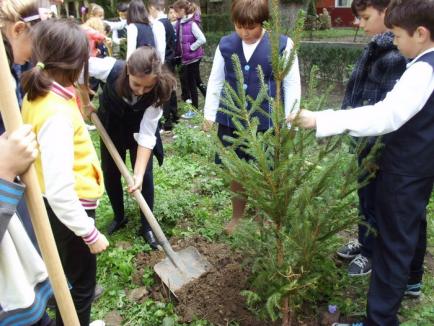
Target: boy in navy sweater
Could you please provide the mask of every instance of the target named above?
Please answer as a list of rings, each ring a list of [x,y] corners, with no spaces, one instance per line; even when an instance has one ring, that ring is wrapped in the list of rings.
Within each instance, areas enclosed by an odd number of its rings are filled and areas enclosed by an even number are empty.
[[[264,22],[269,19],[269,13],[268,0],[235,0],[232,4],[232,20],[235,26],[235,32],[222,38],[216,50],[207,90],[204,111],[205,120],[204,127],[205,131],[209,130],[215,121],[218,125],[218,136],[225,146],[231,145],[224,137],[236,137],[234,125],[230,116],[222,111],[218,111],[218,107],[223,107],[221,97],[224,81],[228,82],[231,87],[236,90],[236,78],[232,58],[233,54],[238,54],[245,80],[244,89],[247,95],[256,98],[259,92],[260,82],[257,73],[257,67],[261,66],[264,73],[264,78],[268,83],[270,96],[274,97],[277,93],[271,65],[271,47],[269,35],[263,26]],[[287,117],[294,105],[299,106],[301,90],[298,62],[295,58],[293,65],[283,81],[283,100]],[[244,214],[247,199],[243,197],[244,191],[239,183],[233,181],[230,188],[235,194],[232,199],[232,219],[225,229],[226,233],[231,234]],[[263,132],[272,127],[271,118],[258,112],[253,115],[259,119],[258,131]],[[288,56],[294,44],[288,37],[281,35],[279,45],[279,52]],[[251,159],[240,147],[236,153],[240,158]],[[268,102],[264,101],[261,106],[267,113],[271,114],[271,107]],[[215,163],[220,163],[218,156]]]
[[[303,109],[299,115],[292,115],[290,120],[305,128],[316,128],[317,138],[348,132],[353,136],[359,137],[383,135],[382,141],[384,144],[379,161],[379,171],[376,178],[375,211],[378,233],[374,241],[372,268],[372,274],[368,296],[367,318],[364,325],[382,325],[393,326],[399,324],[397,315],[407,284],[420,282],[422,276],[424,255],[426,248],[426,207],[429,201],[434,181],[434,69],[434,0],[396,0],[391,2],[386,12],[385,23],[395,35],[395,43],[402,54],[408,58],[412,58],[401,78],[384,100],[373,105],[342,111],[333,111],[311,112]],[[413,280],[410,271],[421,271]]]
[[[405,70],[407,61],[399,52],[393,42],[393,35],[384,24],[385,11],[391,0],[353,0],[352,5],[352,10],[355,16],[360,18],[360,27],[364,29],[365,33],[373,37],[357,62],[347,86],[341,109],[352,108],[376,103],[384,99],[386,95],[394,86]],[[336,252],[341,258],[352,259],[348,267],[349,276],[361,276],[369,274],[371,270],[372,247],[374,232],[376,228],[374,207],[375,189],[375,178],[358,190],[359,204],[359,213],[363,221],[358,228],[358,240],[352,240]],[[362,140],[363,148],[358,151],[358,159],[359,165],[370,151],[377,137],[369,137]],[[370,225],[369,231],[366,225]],[[359,142],[356,137],[355,143]]]

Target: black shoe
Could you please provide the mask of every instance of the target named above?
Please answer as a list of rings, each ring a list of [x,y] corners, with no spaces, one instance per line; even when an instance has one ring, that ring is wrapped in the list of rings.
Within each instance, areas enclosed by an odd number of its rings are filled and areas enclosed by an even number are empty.
[[[97,284],[96,284],[94,292],[93,302],[97,301],[102,295],[104,293],[104,289],[101,285]]]
[[[97,283],[94,291],[93,302],[97,301],[100,298],[104,291],[104,288],[100,285],[98,284]],[[55,309],[56,307],[56,301],[54,295],[52,295],[48,301],[47,303],[47,307],[51,309]]]
[[[129,219],[123,218],[122,220],[118,221],[119,220],[114,220],[110,225],[107,231],[109,235],[111,235],[115,232],[119,230],[125,226],[127,224],[128,220]]]
[[[151,247],[154,250],[158,250],[158,244],[159,246],[157,239],[156,239],[154,234],[153,231],[147,231],[145,232],[141,232],[141,234],[145,239]]]
[[[198,87],[200,91],[204,98],[206,95],[207,88],[205,84],[202,83],[198,85]]]

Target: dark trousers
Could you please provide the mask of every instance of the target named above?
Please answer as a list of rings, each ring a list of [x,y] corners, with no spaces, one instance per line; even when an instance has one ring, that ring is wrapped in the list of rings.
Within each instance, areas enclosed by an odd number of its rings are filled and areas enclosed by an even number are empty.
[[[168,102],[163,105],[163,114],[165,121],[164,125],[165,129],[167,128],[171,128],[173,123],[175,123],[179,120],[178,113],[177,100],[176,91],[174,90],[171,94],[171,96]],[[175,67],[173,63],[167,63],[167,67],[171,72],[175,73]]]
[[[361,245],[361,253],[363,256],[371,258],[372,257],[373,243],[376,232],[375,205],[376,181],[376,177],[372,178],[368,184],[358,190],[359,204],[359,214],[362,220],[358,227],[358,240]],[[362,155],[358,159],[360,167],[364,158]],[[365,179],[366,175],[359,180],[361,182]]]
[[[193,105],[197,110],[198,106],[198,93],[197,86],[198,82],[197,77],[199,74],[199,66],[200,62],[197,61],[192,63],[182,66],[181,73],[182,74],[181,83],[185,83],[185,92],[186,92],[183,96],[183,100],[191,99]]]
[[[372,276],[368,294],[367,325],[390,326],[399,325],[397,315],[407,283],[416,283],[422,281],[424,256],[426,251],[426,211],[433,185],[434,177],[414,177],[391,174],[380,171],[376,181],[376,202],[375,209],[378,234],[374,241]]]
[[[48,215],[64,271],[71,288],[70,292],[76,309],[79,321],[81,326],[88,326],[90,321],[91,306],[93,299],[96,283],[96,256],[90,252],[89,248],[85,243],[82,238],[77,236],[62,223],[55,214],[45,199],[44,200]],[[56,325],[63,325],[59,309],[56,306]],[[88,216],[95,218],[95,210],[86,210]]]
[[[101,163],[106,191],[113,209],[115,220],[120,221],[124,218],[124,192],[121,181],[121,175],[115,163],[109,153],[102,140],[100,141]],[[127,149],[129,151],[131,164],[133,167],[136,161],[137,149],[137,143],[133,137],[133,131],[120,128],[106,130],[108,132],[113,142],[123,161],[125,162]],[[144,176],[142,188],[142,194],[150,209],[153,210],[154,200],[153,164],[152,156],[151,156]],[[140,211],[142,230],[144,232],[150,231],[151,229],[142,212]]]

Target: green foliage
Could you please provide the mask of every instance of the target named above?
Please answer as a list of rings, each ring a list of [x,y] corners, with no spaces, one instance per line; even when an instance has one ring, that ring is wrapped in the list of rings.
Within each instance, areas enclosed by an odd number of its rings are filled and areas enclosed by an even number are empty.
[[[205,157],[209,157],[212,155],[211,148],[211,139],[203,134],[196,133],[194,129],[199,127],[198,126],[194,126],[182,124],[177,124],[175,131],[177,137],[174,140],[173,145],[179,155],[183,156],[192,154],[196,154]]]
[[[202,27],[204,32],[229,32],[234,30],[234,26],[230,16],[229,14],[208,14],[206,15],[202,15]]]
[[[363,50],[361,47],[351,46],[344,46],[337,44],[323,44],[305,43],[301,45],[299,52],[300,66],[300,73],[304,76],[309,76],[311,69],[314,65],[318,67],[317,77],[323,80],[338,82],[343,82],[348,78],[351,71],[350,66],[356,62],[360,56]]]

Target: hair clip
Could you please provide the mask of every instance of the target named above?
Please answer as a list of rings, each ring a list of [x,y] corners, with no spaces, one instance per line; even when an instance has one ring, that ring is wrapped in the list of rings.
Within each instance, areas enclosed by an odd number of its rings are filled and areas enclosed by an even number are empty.
[[[45,66],[45,64],[41,62],[37,62],[36,67],[37,67],[42,70],[44,70]]]
[[[37,14],[30,16],[26,17],[25,16],[22,20],[27,23],[30,22],[37,20],[41,20],[41,16],[38,14]]]

